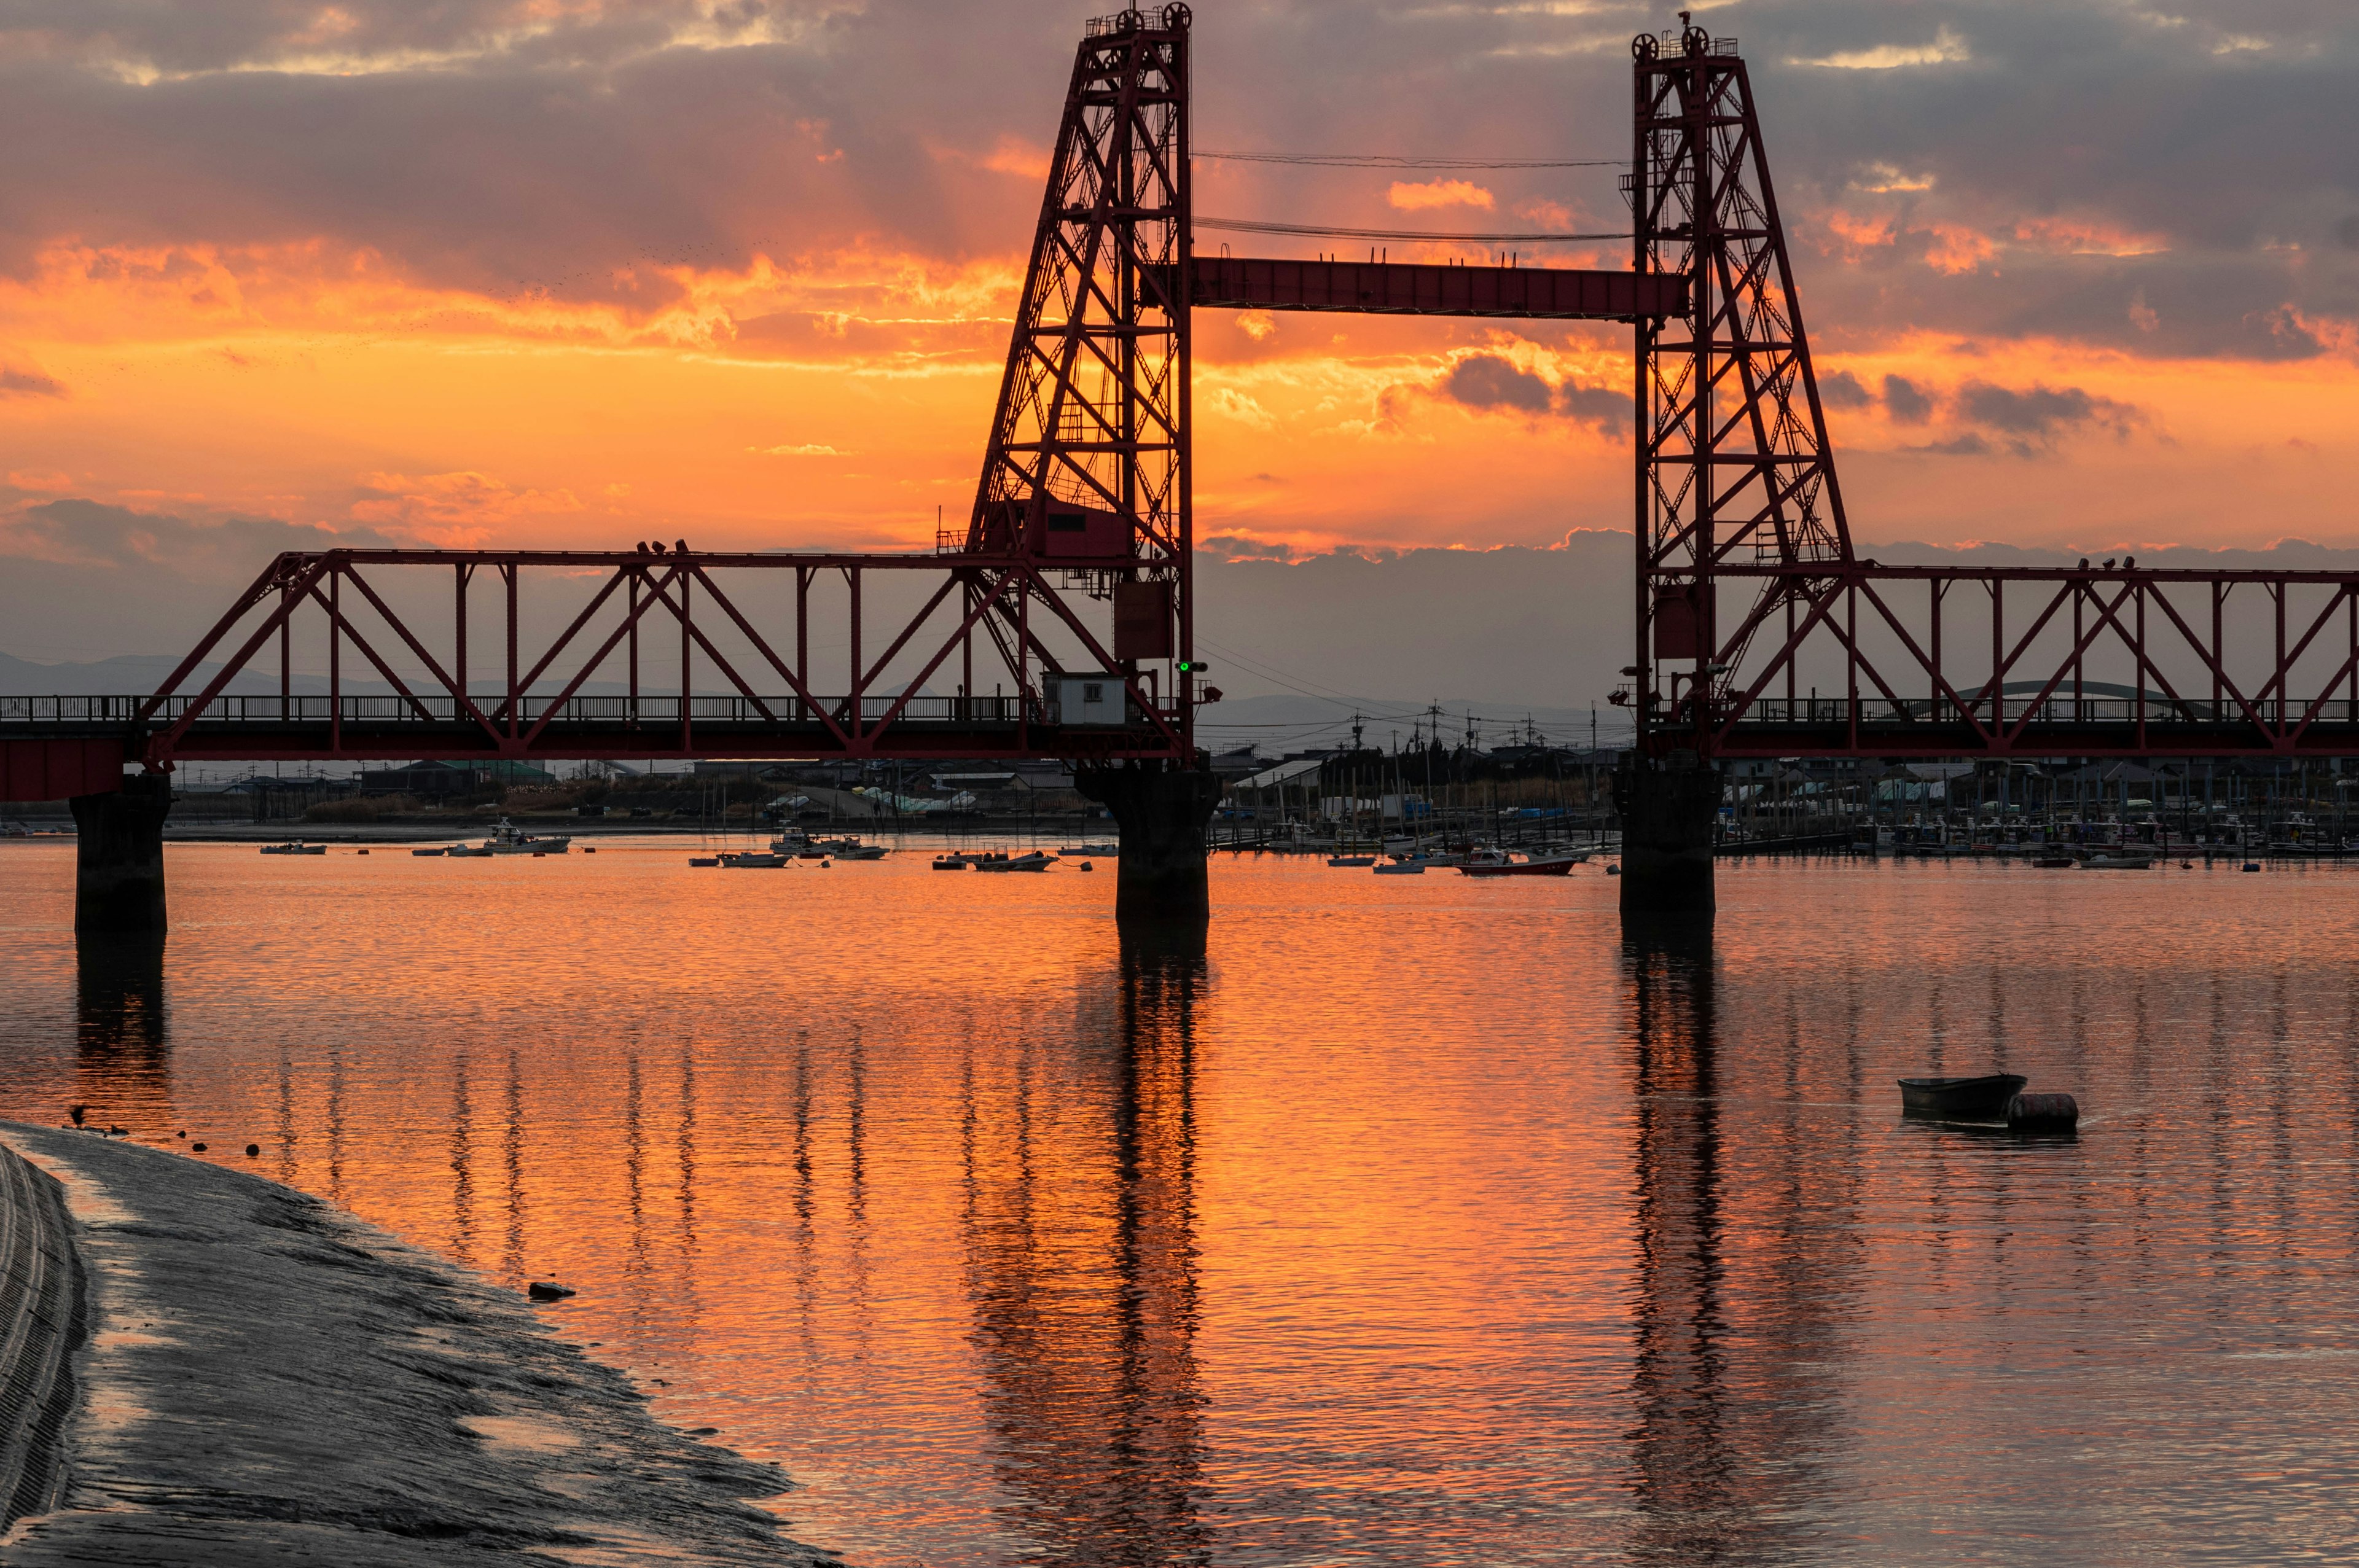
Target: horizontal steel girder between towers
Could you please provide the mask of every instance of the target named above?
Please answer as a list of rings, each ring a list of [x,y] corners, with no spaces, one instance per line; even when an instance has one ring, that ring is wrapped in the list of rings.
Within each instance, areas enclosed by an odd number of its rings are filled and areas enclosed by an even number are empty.
[[[1198,308],[1547,319],[1635,320],[1682,316],[1688,311],[1688,279],[1678,274],[1513,266],[1473,266],[1379,262],[1276,260],[1193,256],[1191,304]]]

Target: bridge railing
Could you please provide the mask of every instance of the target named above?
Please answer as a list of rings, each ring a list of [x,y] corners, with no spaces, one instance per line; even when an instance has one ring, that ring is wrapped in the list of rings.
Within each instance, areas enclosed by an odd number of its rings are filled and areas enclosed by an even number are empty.
[[[2359,724],[2359,703],[2347,698],[2222,700],[2198,699],[2052,697],[2043,700],[2010,695],[1998,700],[2000,721],[2009,726],[2027,721],[2038,725],[2213,725],[2261,723],[2273,728],[2304,724]],[[1967,711],[1985,725],[1993,721],[1993,703],[1986,698],[1964,708],[1946,698],[1895,701],[1880,697],[1858,699],[1858,721],[1863,727],[1965,722]],[[1758,698],[1736,719],[1736,728],[1847,725],[1852,722],[1854,701],[1843,697]]]
[[[415,698],[394,696],[218,696],[196,716],[192,727],[202,730],[325,725],[445,726],[473,723],[449,694],[422,694]],[[1037,725],[1060,722],[1059,703],[1027,700],[1019,697],[866,697],[860,703],[863,724],[881,723],[901,703],[896,724],[1012,727],[1027,718]],[[517,704],[519,722],[537,725],[547,716],[549,727],[677,726],[682,719],[679,696],[576,696],[559,703],[553,697],[526,696]],[[688,698],[690,722],[700,729],[713,726],[765,728],[822,724],[821,710],[843,721],[849,698],[748,697],[741,696],[698,696]],[[0,730],[11,725],[88,725],[94,728],[131,724],[149,698],[136,696],[0,697]],[[190,697],[173,697],[162,702],[148,721],[158,726],[178,721],[194,704]],[[473,700],[483,718],[504,727],[507,719],[506,699],[499,695],[477,694]]]

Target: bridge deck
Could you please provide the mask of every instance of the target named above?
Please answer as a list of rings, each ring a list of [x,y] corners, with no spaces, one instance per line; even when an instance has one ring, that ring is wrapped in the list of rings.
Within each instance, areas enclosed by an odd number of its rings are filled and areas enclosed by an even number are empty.
[[[2359,756],[2359,702],[2344,699],[2277,701],[2054,698],[2036,704],[2009,697],[1997,717],[1984,701],[1970,719],[1956,705],[1864,699],[1855,706],[1846,698],[1761,699],[1723,734],[1716,754],[1734,758],[1864,755],[1897,758],[2224,758]]]
[[[912,697],[895,714],[896,697],[864,697],[856,725],[847,698],[805,703],[795,697],[696,697],[684,716],[679,697],[526,697],[511,723],[504,702],[478,697],[475,716],[461,714],[451,697],[217,697],[171,746],[173,761],[555,761],[601,759],[623,761],[903,759],[913,761],[1046,758],[1088,761],[1162,755],[1167,747],[1159,733],[1142,720],[1125,726],[1062,724],[1056,705],[1003,697]],[[34,799],[114,787],[111,773],[141,757],[146,736],[176,721],[192,703],[186,696],[167,699],[143,720],[140,697],[0,697],[0,799]]]

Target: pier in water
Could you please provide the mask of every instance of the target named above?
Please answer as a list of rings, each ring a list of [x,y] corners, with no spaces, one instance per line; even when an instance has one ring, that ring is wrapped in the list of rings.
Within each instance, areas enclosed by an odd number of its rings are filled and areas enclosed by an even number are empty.
[[[1136,1564],[2131,1562],[2352,1552],[2350,1406],[2359,1352],[2359,870],[2332,865],[2051,872],[2019,863],[1723,863],[1713,925],[1625,932],[1610,879],[1379,878],[1304,859],[1217,860],[1206,942],[1123,944],[1107,873],[941,877],[919,850],[825,870],[691,871],[680,841],[603,840],[595,857],[419,860],[397,849],[264,859],[250,846],[171,846],[173,930],[163,954],[74,944],[71,842],[0,842],[0,1114],[56,1123],[66,1108],[296,1184],[501,1280],[559,1277],[580,1291],[547,1319],[637,1377],[664,1417],[789,1471],[788,1532],[859,1564]],[[2082,1102],[2078,1140],[2034,1141],[1902,1121],[1896,1077],[2006,1068]]]

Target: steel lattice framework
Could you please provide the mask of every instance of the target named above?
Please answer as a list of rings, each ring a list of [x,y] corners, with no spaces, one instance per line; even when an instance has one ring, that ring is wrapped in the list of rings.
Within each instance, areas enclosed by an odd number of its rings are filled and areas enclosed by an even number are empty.
[[[1634,38],[1634,156],[1624,185],[1633,208],[1636,272],[1685,280],[1691,300],[1685,316],[1636,322],[1636,650],[1617,699],[1636,708],[1640,750],[1659,756],[2275,756],[2359,753],[2359,573],[2159,571],[2121,562],[2027,570],[1885,565],[1855,555],[1746,67],[1734,41],[1695,27]]]
[[[971,517],[924,554],[377,550],[288,554],[275,560],[157,693],[140,698],[0,697],[0,799],[117,788],[125,758],[165,772],[185,758],[1053,757],[1191,764],[1196,706],[1218,697],[1195,674],[1191,564],[1190,312],[1203,308],[1629,322],[1636,329],[1636,656],[1616,699],[1635,706],[1640,751],[1655,756],[2359,755],[2359,573],[2162,571],[2122,562],[2036,570],[1885,566],[1854,553],[1747,70],[1734,43],[1695,27],[1635,38],[1630,271],[1195,257],[1190,235],[1189,8],[1178,4],[1093,20],[1079,44]],[[481,573],[501,584],[501,679],[470,675],[468,585]],[[582,589],[562,631],[536,636],[519,608],[519,580],[544,568]],[[299,617],[325,633],[328,691],[298,694],[290,649]],[[396,572],[451,571],[453,611],[429,631]],[[676,689],[642,688],[642,640],[677,637]],[[277,643],[277,693],[231,693]],[[810,656],[815,623],[843,675],[824,695]],[[815,622],[812,591],[842,582],[842,614]],[[344,681],[347,651],[379,690],[354,694]],[[741,586],[790,581],[785,597]]]

